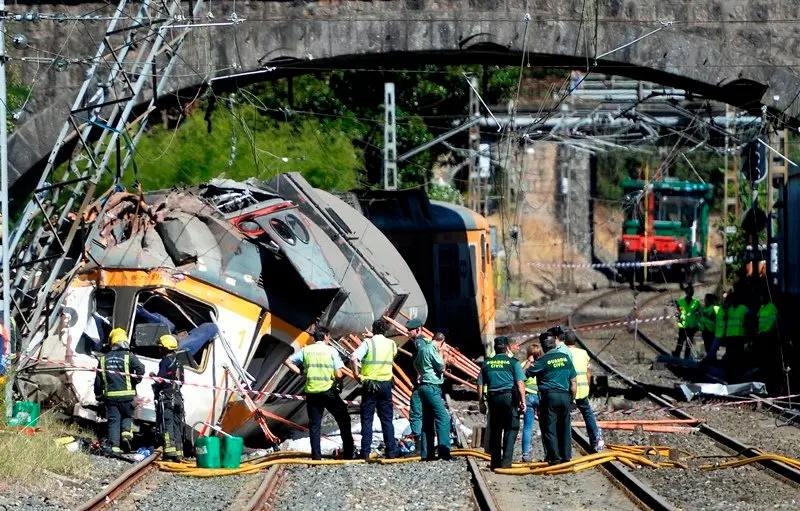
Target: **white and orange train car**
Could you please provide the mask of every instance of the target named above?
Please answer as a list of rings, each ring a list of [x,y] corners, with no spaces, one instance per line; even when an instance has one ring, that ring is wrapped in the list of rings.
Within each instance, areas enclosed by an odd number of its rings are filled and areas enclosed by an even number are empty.
[[[281,366],[284,359],[307,342],[316,324],[328,327],[335,336],[365,331],[376,317],[405,315],[426,320],[427,304],[412,272],[386,237],[362,215],[333,195],[314,189],[298,174],[283,174],[268,183],[217,181],[192,189],[155,192],[142,197],[122,192],[112,195],[90,230],[84,264],[68,285],[54,317],[61,317],[45,337],[33,338],[24,349],[21,383],[26,397],[59,406],[70,414],[98,421],[93,385],[98,356],[111,329],[120,326],[129,332],[131,349],[145,364],[147,374],[158,371],[158,338],[167,332],[176,335],[186,363],[186,423],[200,430],[202,422],[221,423],[225,430],[248,438],[253,445],[263,438],[250,413],[235,393],[228,366],[256,392],[302,394],[303,380]],[[254,400],[260,408],[300,425],[307,421],[302,401],[260,395]],[[137,388],[136,417],[145,423],[156,421],[150,380],[146,378]],[[277,434],[287,426],[280,420],[270,420],[270,426]],[[352,382],[345,389],[345,398],[356,389]]]

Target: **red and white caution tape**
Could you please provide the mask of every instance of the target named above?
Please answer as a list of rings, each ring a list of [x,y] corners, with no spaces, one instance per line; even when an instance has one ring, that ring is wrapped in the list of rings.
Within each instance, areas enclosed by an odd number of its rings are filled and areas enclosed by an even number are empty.
[[[579,326],[569,329],[565,329],[565,331],[576,331],[581,332],[623,327],[633,327],[637,325],[666,321],[676,321],[675,315],[662,315],[648,318],[614,321],[602,323],[583,326]],[[537,337],[544,332],[540,332],[520,335],[512,333],[507,334],[517,340],[524,340]]]
[[[528,265],[536,267],[559,268],[621,268],[644,267],[656,267],[667,266],[675,264],[697,263],[702,262],[703,258],[697,257],[686,258],[640,262],[625,262],[603,263],[573,263],[543,262],[529,262]]]
[[[101,371],[98,367],[78,366],[69,364],[65,361],[59,361],[37,358],[30,359],[28,360],[54,365],[68,371],[89,371],[96,372]],[[253,390],[248,393],[254,399],[258,399],[263,397],[267,397],[288,400],[306,400],[306,395],[297,395]],[[178,383],[182,386],[188,386],[222,391],[237,392],[232,388],[228,388],[191,382]],[[171,384],[177,381],[156,376],[142,375],[142,379],[152,380],[158,383],[167,383]],[[126,376],[126,372],[106,369],[106,373]],[[344,403],[352,405],[359,405],[360,401],[355,401],[345,400]]]

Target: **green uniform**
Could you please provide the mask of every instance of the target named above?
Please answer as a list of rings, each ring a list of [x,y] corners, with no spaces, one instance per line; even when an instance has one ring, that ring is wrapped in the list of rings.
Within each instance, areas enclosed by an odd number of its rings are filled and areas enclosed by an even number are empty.
[[[414,366],[421,378],[421,383],[417,391],[422,409],[422,431],[420,441],[420,452],[423,460],[430,460],[434,459],[435,436],[438,437],[438,454],[440,459],[449,459],[451,446],[450,431],[450,416],[445,406],[441,388],[444,378],[443,374],[445,367],[443,360],[436,347],[430,339],[425,339],[418,344],[418,349],[414,362]]]
[[[501,468],[510,468],[513,458],[514,446],[519,428],[519,415],[517,409],[522,399],[516,388],[517,382],[524,381],[525,377],[519,363],[515,358],[511,358],[505,353],[499,353],[485,361],[478,378],[478,385],[485,385],[487,392],[487,402],[489,410],[489,444],[491,456],[491,469]]]
[[[546,461],[552,464],[567,462],[571,459],[571,411],[572,397],[570,393],[570,380],[576,379],[577,375],[573,362],[567,355],[551,350],[526,371],[526,377],[537,377],[540,399],[539,416]]]

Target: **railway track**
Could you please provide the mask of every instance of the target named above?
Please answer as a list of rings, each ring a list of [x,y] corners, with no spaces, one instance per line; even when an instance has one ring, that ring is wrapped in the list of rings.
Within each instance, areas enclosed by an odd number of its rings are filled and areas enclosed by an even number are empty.
[[[104,511],[112,508],[138,485],[152,474],[158,470],[156,463],[160,456],[160,452],[156,452],[133,466],[113,481],[101,492],[88,502],[78,509],[81,511]]]
[[[744,459],[750,458],[765,469],[763,472],[770,475],[794,488],[800,485],[800,471],[785,463],[771,459],[764,459],[762,451],[743,442],[705,423],[701,422],[698,428],[699,433],[727,452]],[[625,374],[616,367],[597,354],[579,334],[578,342],[590,355],[593,361],[616,380],[641,393],[651,402],[656,405],[675,418],[687,420],[697,418],[676,407],[676,403],[650,391],[638,381]],[[669,353],[668,350],[639,330],[639,335],[655,353]],[[576,309],[574,316],[581,311]]]

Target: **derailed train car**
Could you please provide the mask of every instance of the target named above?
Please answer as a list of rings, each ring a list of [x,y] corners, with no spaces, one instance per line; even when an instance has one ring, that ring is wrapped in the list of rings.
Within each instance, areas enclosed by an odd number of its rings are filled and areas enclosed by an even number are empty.
[[[447,332],[448,342],[469,356],[476,357],[484,355],[495,334],[495,304],[489,224],[484,217],[465,207],[449,203],[430,200],[424,191],[411,189],[399,191],[369,191],[345,194],[346,199],[383,232],[402,256],[415,276],[427,301],[427,325],[429,329]]]
[[[93,385],[96,353],[103,349],[104,339],[114,326],[129,330],[132,351],[145,363],[146,374],[158,370],[158,338],[165,333],[174,333],[186,355],[186,424],[221,422],[226,430],[258,442],[258,428],[244,402],[234,396],[232,377],[247,379],[253,389],[267,393],[301,394],[304,381],[281,366],[285,358],[308,341],[310,331],[319,324],[329,327],[334,336],[364,331],[376,317],[406,315],[426,320],[427,305],[415,277],[396,250],[371,222],[331,194],[314,189],[298,174],[283,174],[268,183],[217,181],[196,188],[155,192],[140,196],[123,192],[111,195],[104,214],[96,219],[85,262],[66,289],[61,312],[61,327],[44,339],[34,339],[25,355],[24,388],[27,397],[58,402],[77,416],[98,421]],[[265,394],[255,399],[256,404],[268,412],[300,424],[307,422],[302,401],[277,399]],[[155,422],[153,395],[147,380],[138,386],[136,418],[149,422]],[[285,424],[273,421],[269,426],[279,433]],[[345,387],[345,397],[355,389],[353,382]]]

